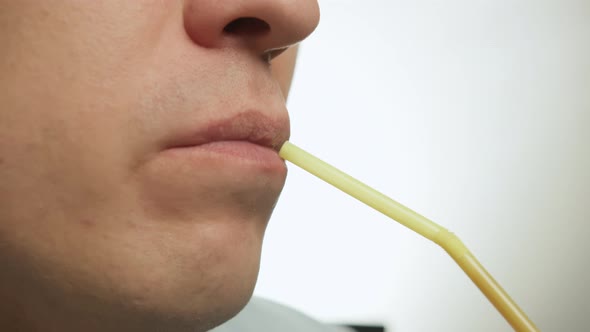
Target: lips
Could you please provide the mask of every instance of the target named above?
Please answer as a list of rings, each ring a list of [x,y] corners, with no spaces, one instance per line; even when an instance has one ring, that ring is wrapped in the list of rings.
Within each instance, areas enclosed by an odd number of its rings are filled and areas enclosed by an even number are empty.
[[[246,111],[227,118],[211,121],[193,131],[188,131],[180,135],[169,144],[167,148],[177,148],[198,147],[214,143],[227,142],[242,142],[251,143],[263,147],[271,149],[277,152],[285,141],[288,140],[290,133],[290,127],[288,117],[271,117],[259,111]]]
[[[278,152],[283,143],[290,137],[288,113],[277,113],[272,116],[256,110],[243,112],[206,122],[195,129],[177,130],[178,135],[173,137],[164,147],[163,156],[168,156],[168,167],[182,167],[173,165],[180,165],[197,173],[207,172],[207,169],[221,171],[230,169],[237,174],[258,174],[262,172],[266,174],[275,173],[283,178],[286,174],[286,166],[284,160],[279,156]]]

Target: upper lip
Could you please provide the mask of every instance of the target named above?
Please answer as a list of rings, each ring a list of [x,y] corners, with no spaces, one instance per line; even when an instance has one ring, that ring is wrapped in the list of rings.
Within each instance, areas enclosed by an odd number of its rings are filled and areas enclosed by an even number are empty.
[[[226,118],[214,119],[196,129],[187,132],[176,139],[168,146],[171,148],[188,147],[201,145],[213,142],[222,141],[247,141],[279,151],[284,142],[288,140],[290,133],[290,126],[288,116],[270,116],[260,111],[253,110],[235,114]]]

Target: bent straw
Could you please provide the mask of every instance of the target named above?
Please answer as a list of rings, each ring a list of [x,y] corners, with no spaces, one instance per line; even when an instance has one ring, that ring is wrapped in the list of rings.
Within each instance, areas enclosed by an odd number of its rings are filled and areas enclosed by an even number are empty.
[[[400,223],[439,245],[449,254],[496,308],[511,326],[517,331],[539,331],[534,324],[486,270],[456,235],[446,229],[361,182],[310,154],[289,142],[285,142],[278,155],[305,170]]]

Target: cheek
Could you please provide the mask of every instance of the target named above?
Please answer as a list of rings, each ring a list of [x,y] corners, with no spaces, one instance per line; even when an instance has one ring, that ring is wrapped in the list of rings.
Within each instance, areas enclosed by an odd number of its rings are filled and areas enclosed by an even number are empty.
[[[0,39],[3,45],[0,64],[0,99],[2,106],[0,113],[0,154],[3,160],[0,164],[1,208],[0,216],[17,213],[33,213],[30,206],[35,206],[42,210],[80,204],[84,200],[99,200],[125,179],[138,144],[136,138],[142,127],[135,121],[139,86],[141,59],[148,56],[158,29],[165,25],[172,6],[156,5],[156,1],[123,2],[119,1],[64,1],[54,2],[24,1],[3,3],[0,23],[11,28],[0,31]]]
[[[59,86],[43,89],[37,87],[29,88],[30,96],[20,98],[10,98],[4,95],[3,101],[7,108],[0,122],[0,153],[5,161],[0,166],[0,178],[4,189],[0,195],[5,195],[0,203],[3,208],[14,209],[20,206],[26,212],[26,205],[66,208],[57,204],[72,204],[84,198],[94,198],[99,192],[116,183],[125,174],[121,174],[127,158],[119,146],[122,138],[114,133],[120,132],[124,133],[130,131],[114,110],[110,110],[104,105],[96,105],[84,94],[74,89],[68,90],[73,94],[67,95],[58,92]]]
[[[88,216],[103,223],[121,206],[131,205],[124,183],[128,177],[133,156],[130,142],[136,125],[132,119],[133,113],[126,111],[132,103],[129,91],[119,87],[134,86],[122,80],[101,81],[97,76],[87,80],[73,69],[71,73],[60,75],[55,69],[60,67],[48,58],[45,70],[37,72],[26,70],[27,63],[13,72],[13,84],[9,88],[1,90],[1,99],[4,107],[0,111],[0,151],[3,161],[0,165],[0,242],[29,245],[33,252],[36,245],[50,247],[37,249],[37,253],[51,252],[51,246],[67,246],[77,239],[76,224]]]

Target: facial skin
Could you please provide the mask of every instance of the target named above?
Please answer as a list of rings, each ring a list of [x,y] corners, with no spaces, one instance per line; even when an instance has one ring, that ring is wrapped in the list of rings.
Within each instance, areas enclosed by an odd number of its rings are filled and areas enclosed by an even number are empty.
[[[240,144],[221,145],[221,149],[172,148],[190,132],[207,132],[225,119],[235,117],[276,131],[282,140],[287,138],[285,99],[294,63],[294,51],[289,50],[267,64],[269,52],[298,43],[315,30],[319,15],[316,0],[138,0],[130,1],[110,0],[90,1],[68,0],[0,0],[0,331],[206,331],[235,315],[250,298],[258,272],[262,236],[287,174],[283,164],[259,162],[254,158],[241,155]],[[247,148],[268,157],[269,149],[247,143]]]

